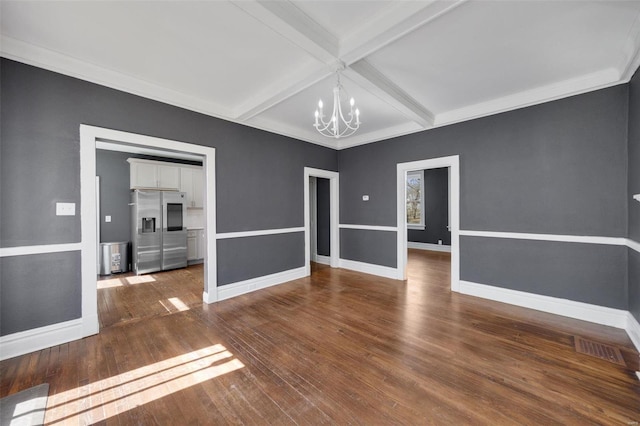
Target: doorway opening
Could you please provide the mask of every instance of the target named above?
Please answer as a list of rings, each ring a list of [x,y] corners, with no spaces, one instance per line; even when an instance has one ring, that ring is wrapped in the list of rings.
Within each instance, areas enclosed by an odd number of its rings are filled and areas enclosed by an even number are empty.
[[[424,172],[446,168],[447,172],[448,214],[447,213],[448,230],[450,234],[450,251],[451,255],[450,267],[451,291],[459,291],[459,181],[460,177],[459,168],[459,156],[451,156],[403,163],[398,163],[397,168],[397,252],[398,279],[407,280],[408,242],[409,228],[413,227],[415,231],[425,227],[424,220],[424,213],[412,214],[412,218],[421,220],[413,220],[413,226],[407,223],[407,211],[413,207],[408,207],[407,196],[407,177],[422,172],[422,179],[416,178],[422,185],[424,181]],[[437,240],[432,249],[445,244],[437,244]]]
[[[215,239],[216,233],[215,210],[215,149],[208,147],[85,125],[80,125],[81,195],[81,223],[82,305],[83,336],[99,333],[99,325],[97,309],[97,292],[96,279],[99,267],[98,262],[99,233],[98,220],[98,187],[96,183],[96,161],[97,151],[102,144],[115,144],[122,148],[126,147],[157,152],[161,151],[177,158],[188,156],[202,160],[203,174],[203,206],[202,210],[204,233],[203,299],[205,303],[211,303],[217,300],[216,261],[216,248]]]
[[[304,172],[304,210],[305,232],[305,261],[306,275],[311,275],[311,261],[326,264],[334,268],[339,266],[339,230],[338,226],[339,206],[339,174],[335,172],[305,167]],[[320,213],[317,207],[321,207]]]

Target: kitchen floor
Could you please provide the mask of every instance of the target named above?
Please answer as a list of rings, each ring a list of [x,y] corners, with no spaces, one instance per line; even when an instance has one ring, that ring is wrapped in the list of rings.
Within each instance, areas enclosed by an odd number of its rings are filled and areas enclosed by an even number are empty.
[[[118,324],[140,320],[144,318],[170,314],[188,309],[192,306],[201,304],[204,290],[204,264],[198,264],[175,270],[146,274],[137,276],[133,273],[118,274],[102,277],[97,281],[98,295],[98,307],[100,329]]]

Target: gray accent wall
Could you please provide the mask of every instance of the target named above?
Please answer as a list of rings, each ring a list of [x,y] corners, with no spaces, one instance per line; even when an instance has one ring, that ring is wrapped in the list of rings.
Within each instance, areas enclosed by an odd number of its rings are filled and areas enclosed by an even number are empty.
[[[330,256],[330,245],[331,241],[330,228],[330,180],[325,178],[316,178],[316,187],[317,191],[316,204],[317,216],[316,214],[317,234],[317,255]]]
[[[218,287],[241,281],[305,266],[304,232],[291,233],[217,240],[218,270]],[[288,253],[288,256],[282,256],[282,253]]]
[[[640,203],[632,198],[634,194],[640,194],[640,71],[636,71],[629,84],[629,113],[628,148],[628,237],[634,241],[640,243]],[[640,323],[640,254],[629,248],[629,310]]]
[[[408,241],[433,244],[437,244],[440,239],[443,245],[451,245],[451,234],[448,228],[449,205],[448,194],[448,168],[431,169],[424,170],[424,204],[425,230],[408,229],[407,233],[408,237]]]
[[[69,252],[7,257],[0,258],[0,299],[2,303],[0,311],[0,332],[2,336],[79,318],[81,314],[81,288],[77,285],[80,281],[81,269],[80,251]]]
[[[217,232],[246,231],[304,226],[303,197],[304,166],[337,171],[337,154],[334,150],[211,117],[3,58],[0,62],[0,81],[2,120],[0,128],[0,202],[2,206],[0,217],[0,247],[9,247],[80,242],[80,216],[55,217],[55,201],[75,202],[77,213],[81,209],[80,192],[79,127],[85,124],[216,148]],[[37,299],[28,307],[23,303],[33,293],[34,281],[18,273],[3,276],[1,286],[15,290],[0,301],[2,313],[14,310],[28,312],[30,317],[20,319],[28,328],[80,317],[80,298],[72,298],[64,303],[52,303]],[[271,266],[260,272],[265,263],[252,260],[260,254],[253,250],[233,261],[223,257],[217,259],[224,277],[263,275],[275,272]],[[281,247],[276,239],[272,244],[257,244],[258,248],[280,257],[273,262],[283,267],[303,266],[304,247],[288,244]],[[70,280],[48,282],[51,293],[80,294],[81,285],[80,276],[75,274]],[[40,256],[27,256],[22,260],[35,269],[39,269]],[[69,265],[78,255],[73,253],[61,253],[60,263]]]
[[[395,232],[342,228],[340,231],[340,258],[372,264],[395,268],[397,264],[396,248],[397,244],[397,237]]]
[[[626,310],[627,306],[626,281],[627,248],[623,246],[493,238],[486,238],[462,236],[460,243],[461,280],[473,282],[537,294]]]
[[[339,151],[340,178],[340,224],[396,226],[396,164],[453,155],[460,155],[460,227],[465,230],[619,237],[627,237],[627,140],[628,86],[620,85],[614,87],[470,121]],[[596,262],[586,263],[579,275],[569,275],[553,290],[535,285],[523,271],[495,270],[493,264],[505,264],[507,253],[495,250],[496,258],[488,259],[489,264],[479,262],[463,265],[466,280],[480,283],[489,278],[507,288],[548,295],[564,294],[569,299],[580,300],[586,291],[593,304],[625,308],[618,295],[626,293],[626,272],[613,274],[605,287],[601,281],[600,264],[620,265],[620,250],[601,250],[602,257]],[[354,232],[343,233],[341,245],[357,253],[360,259],[388,266],[395,257],[395,244],[361,246],[364,242]],[[563,256],[568,259],[578,256],[583,247],[578,244],[567,244]],[[471,250],[466,239],[459,243],[463,252]],[[527,241],[515,241],[516,246],[531,247]],[[362,194],[370,194],[369,202],[362,202]]]

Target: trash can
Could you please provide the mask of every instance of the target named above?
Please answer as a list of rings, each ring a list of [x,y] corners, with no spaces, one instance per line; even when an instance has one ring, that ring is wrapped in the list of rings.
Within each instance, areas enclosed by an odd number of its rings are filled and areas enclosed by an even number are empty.
[[[106,243],[100,243],[100,275],[110,275],[114,273],[129,272],[129,242],[108,242]]]

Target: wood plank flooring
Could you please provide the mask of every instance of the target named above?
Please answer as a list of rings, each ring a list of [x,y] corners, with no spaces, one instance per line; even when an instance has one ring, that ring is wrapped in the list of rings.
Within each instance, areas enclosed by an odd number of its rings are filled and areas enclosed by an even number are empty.
[[[47,424],[195,424],[408,424],[564,425],[607,424],[633,425],[640,421],[640,384],[634,372],[638,367],[638,356],[624,331],[457,294],[449,291],[449,255],[410,249],[408,282],[402,282],[314,264],[313,276],[210,305],[202,304],[202,266],[147,276],[116,276],[99,281],[99,310],[101,331],[98,335],[0,362],[0,397],[40,384],[50,383],[50,395],[45,420]],[[628,367],[574,352],[573,339],[575,335],[620,347]]]

